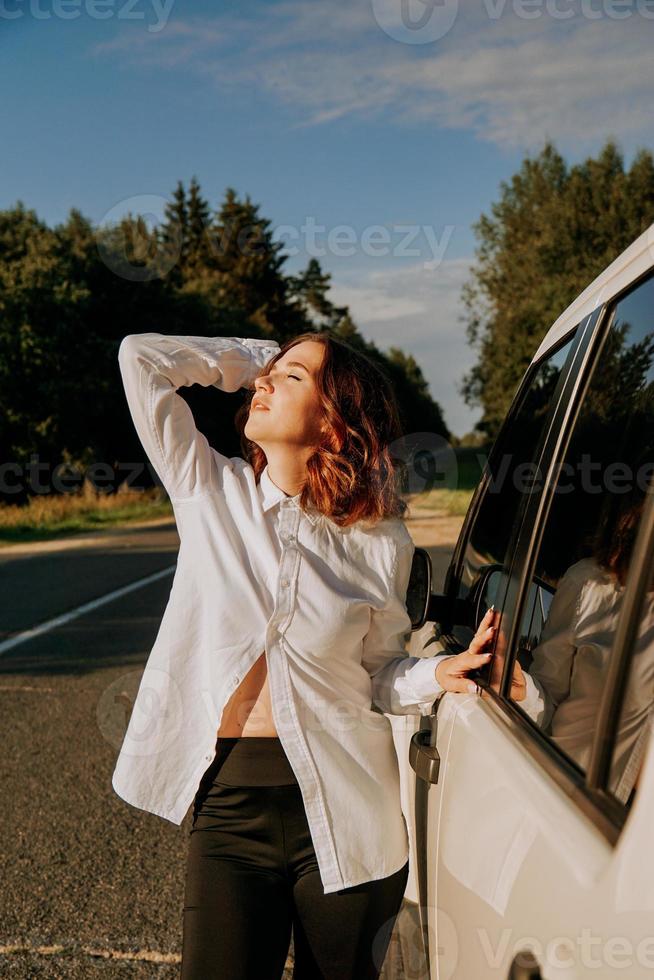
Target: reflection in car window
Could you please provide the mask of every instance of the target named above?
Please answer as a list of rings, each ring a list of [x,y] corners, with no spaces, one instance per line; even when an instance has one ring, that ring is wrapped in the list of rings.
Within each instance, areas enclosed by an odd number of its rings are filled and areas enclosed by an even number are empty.
[[[654,279],[650,279],[621,300],[587,392],[557,482],[537,561],[530,597],[549,594],[549,608],[538,636],[526,626],[531,610],[524,615],[515,672],[513,696],[556,745],[584,772],[588,766],[610,653],[622,605],[625,583],[645,498],[653,484],[654,464]],[[619,753],[629,755],[643,711],[641,704],[625,717],[625,729],[618,733]],[[639,663],[644,664],[652,654],[651,637],[645,630]],[[621,779],[617,760],[615,778]]]
[[[486,606],[496,602],[502,577],[501,570],[507,565],[509,548],[530,480],[529,470],[539,458],[542,440],[552,410],[555,392],[574,341],[574,333],[566,342],[539,365],[517,411],[506,424],[488,460],[489,480],[464,552],[458,586],[458,597],[466,598],[479,579],[480,571],[484,566],[496,564],[500,569],[499,573],[490,578],[483,597]],[[474,612],[471,607],[469,624],[457,624],[453,631],[455,638],[466,648],[474,631]]]
[[[503,564],[522,501],[525,486],[529,481],[529,467],[533,465],[539,454],[541,441],[552,406],[553,396],[573,342],[573,337],[539,366],[516,414],[501,436],[489,459],[490,479],[465,551],[459,593],[462,598],[476,579],[480,566],[490,564]]]
[[[653,560],[647,590],[638,619],[639,624],[631,654],[629,673],[621,710],[609,779],[608,790],[621,802],[629,806],[635,792],[652,726],[654,699],[654,564]]]

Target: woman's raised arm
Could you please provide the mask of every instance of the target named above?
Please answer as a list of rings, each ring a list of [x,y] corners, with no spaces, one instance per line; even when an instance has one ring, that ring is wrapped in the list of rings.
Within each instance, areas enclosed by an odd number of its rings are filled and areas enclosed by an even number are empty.
[[[128,405],[137,432],[148,457],[172,500],[188,499],[221,484],[221,468],[232,465],[229,458],[217,452],[197,428],[188,404],[177,392],[178,388],[196,383],[230,392],[249,386],[269,359],[279,352],[279,344],[270,340],[230,337],[175,336],[155,333],[129,334],[119,344],[118,359]]]

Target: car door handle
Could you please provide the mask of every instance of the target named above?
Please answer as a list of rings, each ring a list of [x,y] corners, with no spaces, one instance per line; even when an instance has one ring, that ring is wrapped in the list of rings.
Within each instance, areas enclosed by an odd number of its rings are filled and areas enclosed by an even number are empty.
[[[418,778],[429,784],[434,784],[438,782],[440,767],[440,756],[436,745],[430,744],[432,737],[432,729],[420,729],[413,734],[410,743],[409,761]]]
[[[523,950],[516,955],[512,963],[510,971],[508,976],[508,980],[542,980],[539,963],[532,952],[528,950]]]

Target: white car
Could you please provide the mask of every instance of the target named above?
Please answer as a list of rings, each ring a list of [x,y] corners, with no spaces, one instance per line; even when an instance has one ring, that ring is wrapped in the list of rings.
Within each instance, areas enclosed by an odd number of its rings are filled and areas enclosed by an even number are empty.
[[[654,224],[572,303],[548,331],[521,383],[468,512],[447,575],[444,595],[424,595],[430,580],[429,554],[417,548],[407,602],[425,654],[463,651],[491,602],[495,606],[498,628],[493,663],[478,676],[476,694],[444,694],[403,743],[410,758],[402,776],[411,816],[412,874],[405,898],[416,902],[431,980],[637,978],[654,977],[654,753],[649,751],[654,684],[654,492],[654,331]]]

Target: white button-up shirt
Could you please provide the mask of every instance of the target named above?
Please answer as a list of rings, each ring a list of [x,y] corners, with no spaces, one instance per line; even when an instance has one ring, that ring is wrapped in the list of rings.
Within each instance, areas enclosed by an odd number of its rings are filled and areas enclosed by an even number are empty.
[[[596,726],[624,596],[624,588],[616,584],[612,575],[592,558],[584,558],[569,567],[559,581],[529,672],[525,672],[526,698],[518,704],[552,739],[558,746],[585,771],[589,765]],[[654,627],[654,599],[650,593],[644,599],[638,632],[635,639],[629,677],[617,731],[609,788],[622,802],[626,802],[633,788],[644,757],[652,718],[652,682],[654,678],[654,659],[652,655],[652,638]]]
[[[435,679],[436,657],[409,657],[404,643],[412,628],[405,601],[415,546],[402,520],[388,518],[373,526],[363,521],[344,529],[314,509],[305,510],[271,481],[266,467],[257,484],[252,466],[240,457],[226,457],[214,449],[196,428],[190,408],[175,389],[195,383],[232,391],[249,384],[280,347],[270,340],[174,336],[149,333],[125,336],[119,348],[119,362],[129,408],[144,450],[171,498],[181,543],[169,600],[143,674],[112,779],[113,788],[126,802],[180,825],[195,795],[201,778],[213,758],[224,705],[265,650],[274,725],[300,787],[325,894],[394,873],[408,860],[408,835],[400,800],[399,770],[390,721],[384,714],[428,714],[442,689]]]

